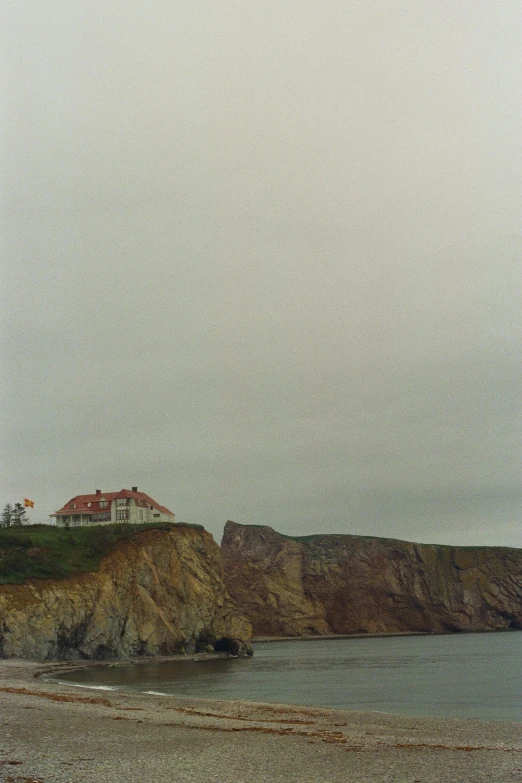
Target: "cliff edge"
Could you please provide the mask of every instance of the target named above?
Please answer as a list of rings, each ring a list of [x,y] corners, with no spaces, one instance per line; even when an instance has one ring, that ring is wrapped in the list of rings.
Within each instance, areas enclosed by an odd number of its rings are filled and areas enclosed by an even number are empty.
[[[76,573],[64,579],[29,579],[22,584],[0,584],[0,658],[19,657],[39,660],[112,659],[143,655],[166,655],[203,650],[229,651],[234,654],[250,653],[251,624],[230,598],[224,585],[219,547],[205,530],[186,527],[172,527],[167,529],[151,529],[117,542],[114,548],[103,558],[97,571]]]
[[[269,527],[241,525],[228,521],[221,546],[226,586],[231,596],[250,619],[256,635],[295,636],[317,634],[380,633],[416,631],[446,632],[522,628],[522,550],[490,547],[457,547],[419,544],[396,540],[346,535],[319,535],[292,539],[279,534]]]

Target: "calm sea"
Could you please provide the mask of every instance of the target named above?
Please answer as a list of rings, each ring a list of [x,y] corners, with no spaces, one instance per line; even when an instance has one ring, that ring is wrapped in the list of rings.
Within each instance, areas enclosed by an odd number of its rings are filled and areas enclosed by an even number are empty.
[[[254,658],[172,663],[151,661],[137,665],[106,667],[77,671],[61,679],[84,685],[198,697],[274,702],[411,715],[424,715],[495,720],[522,721],[522,632],[493,633],[256,643]]]

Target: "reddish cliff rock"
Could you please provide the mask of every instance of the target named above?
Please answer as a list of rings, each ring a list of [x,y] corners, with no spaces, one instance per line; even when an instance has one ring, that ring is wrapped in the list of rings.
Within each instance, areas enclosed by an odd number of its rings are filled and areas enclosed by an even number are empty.
[[[284,537],[268,527],[240,525],[227,521],[222,544],[222,553],[226,585],[229,593],[249,618],[257,635],[295,635],[398,632],[411,631],[470,631],[515,628],[522,629],[522,550],[490,547],[457,547],[417,544],[397,540],[347,535],[320,535],[297,538]]]
[[[62,580],[30,579],[23,584],[0,584],[0,658],[17,657],[36,659],[117,658],[141,655],[167,655],[200,649],[228,650],[236,654],[250,652],[251,624],[230,598],[224,586],[219,548],[209,533],[203,530],[180,526],[139,532],[128,539],[120,541],[102,561],[98,571],[74,574]]]

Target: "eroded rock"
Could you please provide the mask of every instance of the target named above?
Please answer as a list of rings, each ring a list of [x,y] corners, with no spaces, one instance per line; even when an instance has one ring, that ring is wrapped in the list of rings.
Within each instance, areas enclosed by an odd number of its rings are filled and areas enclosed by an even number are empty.
[[[209,533],[201,529],[180,527],[142,532],[117,543],[114,549],[102,560],[99,571],[92,573],[77,573],[63,580],[31,579],[21,585],[0,585],[0,657],[19,657],[39,660],[92,659],[113,659],[144,655],[164,655],[229,647],[234,655],[250,653],[251,624],[230,598],[224,586],[219,548]]]
[[[285,636],[319,634],[376,633],[415,631],[467,631],[522,628],[522,550],[490,547],[456,547],[419,544],[389,539],[343,535],[317,535],[299,539],[282,536],[269,527],[241,525],[227,521],[222,544],[222,553],[227,590],[252,622],[255,634]]]

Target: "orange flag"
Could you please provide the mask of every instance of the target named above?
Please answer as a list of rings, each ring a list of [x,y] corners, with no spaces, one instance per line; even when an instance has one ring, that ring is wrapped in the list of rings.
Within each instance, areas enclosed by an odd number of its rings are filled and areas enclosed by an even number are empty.
[[[24,507],[29,507],[34,508],[34,503],[33,501],[26,498],[24,498]]]

